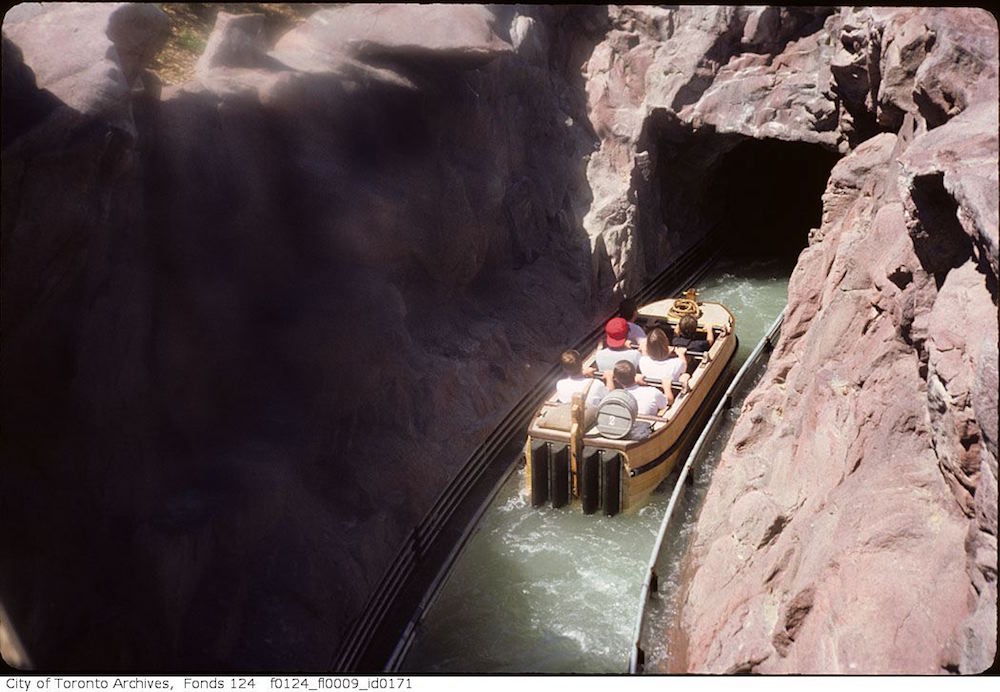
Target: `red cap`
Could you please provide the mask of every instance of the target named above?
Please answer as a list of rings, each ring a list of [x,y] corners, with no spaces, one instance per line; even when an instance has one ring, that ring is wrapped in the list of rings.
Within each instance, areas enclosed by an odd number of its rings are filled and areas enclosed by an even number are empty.
[[[628,322],[623,318],[617,317],[610,319],[606,326],[606,343],[609,348],[621,348],[625,343],[628,333]]]

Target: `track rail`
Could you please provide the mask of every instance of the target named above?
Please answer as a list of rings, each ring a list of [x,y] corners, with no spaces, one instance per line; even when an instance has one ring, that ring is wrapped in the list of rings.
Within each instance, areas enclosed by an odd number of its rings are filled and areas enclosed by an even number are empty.
[[[651,553],[639,599],[639,610],[634,629],[633,644],[629,659],[629,673],[641,673],[645,664],[645,656],[642,639],[651,593],[657,590],[658,577],[656,568],[664,542],[672,526],[671,521],[680,498],[685,489],[688,476],[707,442],[714,439],[725,412],[733,406],[735,392],[755,376],[775,345],[783,321],[784,310],[770,326],[767,332],[748,357],[726,390],[688,455],[678,477]]]
[[[550,391],[559,374],[558,366],[554,365],[508,413],[469,458],[440,495],[422,521],[409,533],[361,612],[351,623],[339,649],[334,654],[330,668],[339,672],[368,672],[392,670],[400,663],[411,642],[417,626],[479,519],[504,481],[517,466],[520,450],[531,416]],[[713,238],[709,235],[696,243],[634,295],[636,302],[642,304],[656,298],[678,292],[696,283],[716,261],[719,252]],[[602,333],[606,319],[601,321],[573,347],[586,351]]]

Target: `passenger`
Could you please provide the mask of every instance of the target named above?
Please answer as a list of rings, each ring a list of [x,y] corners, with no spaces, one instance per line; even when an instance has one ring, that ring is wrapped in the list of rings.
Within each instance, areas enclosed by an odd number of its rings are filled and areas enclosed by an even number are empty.
[[[608,391],[604,383],[593,378],[594,368],[583,368],[583,360],[578,352],[574,350],[568,350],[563,352],[560,358],[565,377],[557,382],[556,387],[557,401],[564,403],[571,403],[574,393],[586,391],[589,382],[590,386],[585,398],[587,404],[596,406]]]
[[[637,305],[633,299],[627,298],[621,301],[619,308],[618,314],[627,321],[628,325],[627,345],[638,347],[642,346],[647,336],[645,332],[635,321],[638,315]]]
[[[655,328],[648,335],[645,346],[645,354],[640,357],[639,370],[644,377],[650,377],[658,379],[665,383],[678,382],[687,369],[687,357],[672,350],[670,341],[661,328]]]
[[[608,321],[605,330],[605,339],[606,347],[599,350],[596,355],[596,362],[597,370],[607,374],[619,360],[626,360],[632,363],[633,367],[638,368],[640,352],[627,346],[628,324],[624,318],[616,317]]]
[[[617,362],[606,378],[610,389],[623,389],[633,395],[638,405],[638,415],[656,415],[659,410],[669,405],[668,399],[662,391],[654,387],[641,385],[636,382],[636,370],[631,362],[625,360]]]
[[[707,329],[707,339],[698,339],[696,335],[697,327],[697,319],[691,315],[685,315],[680,319],[677,329],[677,335],[673,338],[672,343],[675,348],[682,348],[690,351],[699,352],[705,352],[709,350],[714,341],[714,335],[711,329]]]

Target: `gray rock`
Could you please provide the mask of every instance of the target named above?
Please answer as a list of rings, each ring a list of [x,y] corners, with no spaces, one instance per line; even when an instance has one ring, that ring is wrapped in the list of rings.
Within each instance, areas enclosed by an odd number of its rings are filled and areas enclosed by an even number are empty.
[[[22,51],[24,63],[33,71],[38,86],[53,94],[68,106],[87,116],[95,116],[134,136],[135,130],[129,99],[131,84],[144,64],[161,46],[169,30],[167,16],[155,6],[128,3],[124,4],[33,4],[27,3],[6,14],[2,32]],[[52,51],[52,45],[58,45],[60,50]]]
[[[443,60],[472,67],[481,65],[513,51],[512,46],[497,33],[495,15],[484,5],[409,5],[374,4],[370,5],[346,5],[317,12],[304,24],[280,39],[273,52],[276,58],[292,66],[311,61],[335,60],[339,53],[358,58],[377,58],[401,61],[426,59]]]
[[[283,69],[283,65],[267,54],[268,47],[265,42],[264,29],[264,16],[259,14],[233,15],[220,10],[216,18],[216,24],[197,63],[197,72],[201,77],[214,68],[242,68],[268,70]]]

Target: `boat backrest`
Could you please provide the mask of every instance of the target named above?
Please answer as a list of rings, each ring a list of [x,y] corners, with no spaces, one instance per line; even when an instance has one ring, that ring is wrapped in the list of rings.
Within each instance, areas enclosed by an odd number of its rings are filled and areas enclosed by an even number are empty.
[[[701,364],[704,357],[704,353],[695,351],[687,351],[686,353],[688,366],[687,371],[688,374],[693,374]]]
[[[640,316],[635,322],[647,332],[657,327],[661,329],[672,339],[676,333],[676,323],[672,323],[666,319],[649,316]],[[699,339],[707,340],[708,330],[700,326],[695,332],[694,338]],[[715,337],[719,337],[722,333],[722,328],[717,326],[712,326],[711,329]]]

